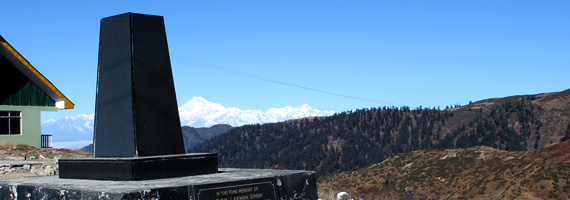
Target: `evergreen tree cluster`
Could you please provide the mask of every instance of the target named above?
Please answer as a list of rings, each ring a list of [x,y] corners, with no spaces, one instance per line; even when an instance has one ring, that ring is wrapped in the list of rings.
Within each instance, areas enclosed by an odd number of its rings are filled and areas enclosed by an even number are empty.
[[[488,112],[484,112],[481,107],[475,119],[457,129],[447,136],[442,143],[441,147],[447,148],[452,147],[469,147],[481,145],[492,147],[497,149],[508,150],[521,151],[538,148],[538,140],[540,140],[540,134],[539,130],[542,126],[542,122],[535,117],[535,110],[540,108],[532,104],[532,96],[530,96],[516,101],[512,100],[506,101],[505,103],[494,106]],[[537,135],[533,146],[529,147],[527,140],[533,134]]]

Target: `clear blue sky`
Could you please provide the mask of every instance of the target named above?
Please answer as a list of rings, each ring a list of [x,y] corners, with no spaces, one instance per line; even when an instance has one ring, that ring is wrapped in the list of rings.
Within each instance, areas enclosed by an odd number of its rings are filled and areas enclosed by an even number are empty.
[[[128,12],[164,15],[179,105],[196,95],[231,108],[266,110],[270,108],[308,104],[313,108],[338,112],[360,108],[400,105],[429,107],[461,104],[494,97],[560,91],[570,88],[570,1],[516,1],[93,1],[88,3],[81,1],[37,1],[29,4],[24,1],[3,1],[0,16],[0,34],[76,104],[76,109],[44,114],[42,120],[72,115],[94,113],[99,31],[101,18]],[[280,82],[353,97],[376,100],[371,101],[342,97],[274,82]],[[268,82],[251,76],[274,81]]]

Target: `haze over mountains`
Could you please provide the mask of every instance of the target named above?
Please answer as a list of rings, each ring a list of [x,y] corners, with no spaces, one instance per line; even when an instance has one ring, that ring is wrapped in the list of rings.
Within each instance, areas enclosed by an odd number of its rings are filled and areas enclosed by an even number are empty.
[[[194,97],[179,107],[180,118],[182,126],[188,126],[197,128],[204,127],[209,127],[218,124],[227,124],[235,127],[250,124],[259,124],[273,122],[277,122],[306,117],[315,116],[328,116],[334,114],[334,111],[322,111],[312,108],[306,104],[296,107],[287,106],[282,108],[271,108],[266,111],[256,110],[243,110],[233,107],[226,108],[220,104],[211,102],[201,97]],[[68,116],[62,119],[52,120],[54,119],[47,120],[42,123],[42,134],[53,134],[53,146],[57,148],[68,148],[77,149],[86,146],[92,142],[94,121],[94,114],[83,114],[75,116]]]

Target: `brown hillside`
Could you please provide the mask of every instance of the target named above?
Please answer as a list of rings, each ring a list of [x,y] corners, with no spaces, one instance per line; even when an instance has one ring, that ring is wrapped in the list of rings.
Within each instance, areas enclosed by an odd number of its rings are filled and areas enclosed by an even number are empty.
[[[334,194],[343,191],[349,192],[353,197],[361,197],[365,199],[508,199],[570,199],[570,140],[536,150],[524,152],[511,152],[498,150],[482,146],[464,149],[444,149],[424,151],[415,151],[398,155],[382,162],[353,172],[346,172],[331,174],[322,178],[319,184],[319,194],[322,199],[334,199]]]

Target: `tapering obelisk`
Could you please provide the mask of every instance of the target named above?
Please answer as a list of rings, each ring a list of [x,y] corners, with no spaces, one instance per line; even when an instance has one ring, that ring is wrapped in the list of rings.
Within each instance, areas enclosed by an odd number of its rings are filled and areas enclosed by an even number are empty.
[[[210,153],[196,154],[185,154],[169,54],[163,17],[131,13],[126,13],[101,19],[101,25],[98,68],[94,142],[94,158],[86,159],[60,159],[60,178],[96,179],[103,180],[141,180],[210,173],[217,173],[217,154]]]
[[[179,154],[185,153],[170,61],[163,18],[158,16],[128,13],[120,15],[104,18],[101,23],[95,121],[95,132],[94,157],[128,157]]]

